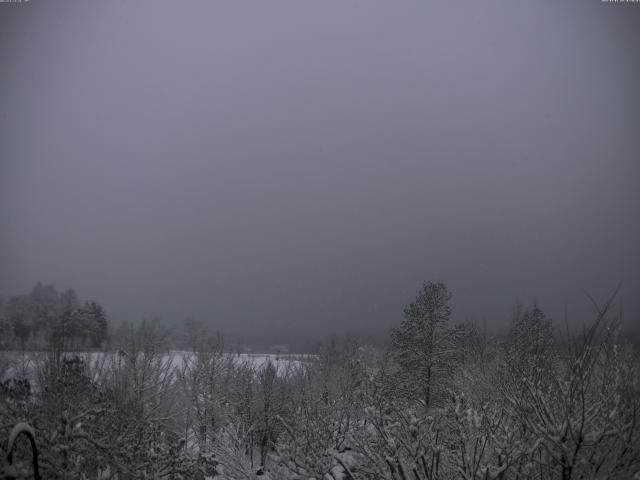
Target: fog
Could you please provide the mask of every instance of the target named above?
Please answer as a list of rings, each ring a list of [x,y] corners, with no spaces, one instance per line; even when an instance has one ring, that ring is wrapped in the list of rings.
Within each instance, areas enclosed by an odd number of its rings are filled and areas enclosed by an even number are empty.
[[[81,297],[101,302],[114,322],[159,316],[172,323],[191,315],[227,333],[376,333],[395,325],[424,280],[444,280],[453,293],[453,318],[482,320],[491,326],[506,325],[513,303],[536,301],[556,322],[592,320],[593,312],[584,291],[603,301],[621,280],[620,302],[626,323],[633,324],[640,313],[640,89],[640,10],[636,5],[590,1],[540,2],[312,2],[158,1],[48,2],[0,3],[0,294],[5,298],[27,291],[38,281],[76,289]]]

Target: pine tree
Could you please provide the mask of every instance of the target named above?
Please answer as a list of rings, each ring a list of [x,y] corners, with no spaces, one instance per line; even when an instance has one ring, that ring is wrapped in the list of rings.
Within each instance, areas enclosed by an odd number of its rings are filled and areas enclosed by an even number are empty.
[[[507,339],[505,357],[508,369],[512,370],[518,377],[539,379],[547,376],[554,368],[556,358],[554,344],[552,322],[535,303],[531,310],[525,309],[520,305],[515,307],[512,317],[511,326]]]
[[[456,348],[455,341],[458,332],[448,327],[451,311],[450,304],[451,294],[443,282],[426,282],[414,301],[404,311],[404,319],[399,327],[391,331],[392,354],[400,368],[398,378],[400,387],[411,397],[416,397],[424,403],[425,407],[429,407],[434,399],[434,389],[437,383],[441,381],[447,365],[455,361],[454,357]]]
[[[108,327],[107,317],[103,307],[95,302],[91,302],[86,305],[86,309],[88,314],[88,325],[91,341],[91,346],[94,348],[100,348],[107,337]]]

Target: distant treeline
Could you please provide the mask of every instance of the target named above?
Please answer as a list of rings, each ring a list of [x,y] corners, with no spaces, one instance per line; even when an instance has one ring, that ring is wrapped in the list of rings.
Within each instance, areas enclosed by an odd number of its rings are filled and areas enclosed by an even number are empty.
[[[9,350],[23,349],[39,350],[52,349],[70,351],[117,348],[118,339],[125,337],[143,324],[152,325],[162,338],[162,345],[168,350],[179,350],[194,351],[198,340],[217,330],[209,322],[189,317],[180,322],[168,323],[162,321],[157,317],[139,322],[136,326],[129,322],[115,322],[110,319],[102,305],[94,301],[81,302],[73,287],[59,292],[54,286],[38,282],[29,293],[14,296],[5,301],[0,295],[0,349]],[[249,331],[242,333],[225,333],[225,350],[236,353],[311,353],[316,351],[321,343],[335,335],[307,334],[279,330],[269,331]],[[346,336],[360,342],[382,348],[392,340],[385,332],[374,335],[355,334]],[[640,328],[631,321],[623,330],[625,339],[637,347],[640,343]],[[485,326],[472,321],[457,325],[459,331],[471,329],[482,332],[484,336],[492,336]],[[549,333],[556,337],[556,343],[561,349],[567,340],[565,328],[556,328]],[[523,306],[515,305],[512,316],[520,316],[523,312]],[[532,313],[545,316],[538,306],[534,305]],[[497,330],[499,338],[508,334],[508,328],[501,332]]]
[[[102,348],[108,337],[109,323],[103,307],[94,301],[81,303],[74,289],[69,289],[59,292],[54,286],[38,283],[29,293],[15,296],[5,302],[0,299],[0,348],[53,348],[61,350],[75,350],[89,348]]]
[[[120,322],[110,319],[102,305],[95,301],[81,302],[73,287],[59,292],[55,286],[38,282],[30,292],[14,296],[5,301],[0,296],[0,350],[48,350],[52,349],[70,351],[117,348],[118,340],[143,325],[150,326],[161,336],[163,347],[169,350],[194,350],[196,341],[216,329],[207,322],[189,317],[179,322],[163,322],[157,317],[140,321],[135,325],[128,321]],[[297,334],[287,331],[249,332],[225,334],[225,350],[233,352],[307,353],[316,350],[323,336]],[[367,337],[368,343],[382,343],[384,339]]]

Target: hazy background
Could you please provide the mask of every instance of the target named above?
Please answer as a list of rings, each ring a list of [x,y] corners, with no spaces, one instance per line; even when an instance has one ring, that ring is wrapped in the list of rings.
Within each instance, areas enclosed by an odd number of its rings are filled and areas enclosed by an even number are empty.
[[[101,301],[114,321],[158,315],[171,322],[193,315],[226,332],[327,333],[384,331],[401,318],[403,306],[415,296],[423,280],[444,280],[453,291],[453,318],[485,320],[490,325],[505,325],[514,302],[537,300],[550,315],[562,323],[565,305],[573,322],[592,314],[581,289],[603,300],[621,279],[625,320],[632,325],[640,314],[640,4],[607,4],[597,0],[508,2],[238,1],[145,1],[57,2],[33,0],[27,3],[0,4],[0,293],[5,297],[28,291],[38,281],[76,289],[82,298]]]

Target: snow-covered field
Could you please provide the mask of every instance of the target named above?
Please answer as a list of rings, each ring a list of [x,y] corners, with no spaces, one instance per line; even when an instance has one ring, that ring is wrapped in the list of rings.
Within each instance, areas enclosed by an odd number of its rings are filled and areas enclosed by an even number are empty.
[[[308,355],[284,354],[253,354],[243,353],[239,354],[225,353],[225,361],[233,362],[238,365],[245,365],[260,370],[270,363],[275,367],[278,374],[283,374],[287,369],[299,367],[312,356]],[[36,365],[46,359],[47,353],[38,351],[0,351],[0,379],[4,380],[13,377],[32,377]],[[109,367],[112,361],[122,355],[117,352],[67,352],[66,356],[77,356],[83,359],[85,363],[89,367],[89,371],[97,373]],[[182,369],[190,364],[194,357],[193,352],[181,351],[170,351],[162,355],[162,363],[176,369]]]

